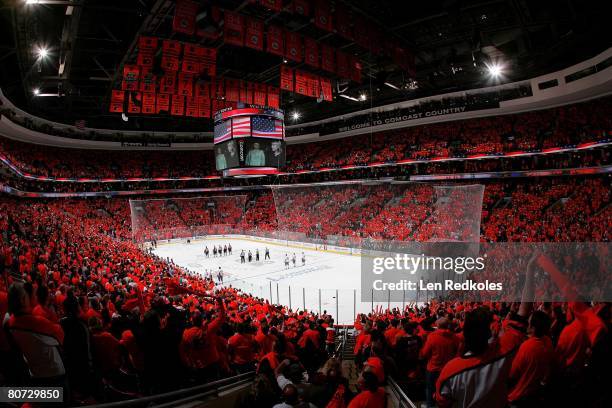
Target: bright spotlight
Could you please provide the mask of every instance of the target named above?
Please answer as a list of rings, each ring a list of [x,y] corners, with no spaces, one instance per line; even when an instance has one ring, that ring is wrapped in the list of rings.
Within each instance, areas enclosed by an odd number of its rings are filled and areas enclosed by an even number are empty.
[[[34,88],[32,92],[33,92],[34,95],[39,95],[40,93],[40,89],[38,88]]]
[[[359,99],[361,101],[366,101],[367,99],[367,95],[365,93],[361,93],[363,94],[360,94]]]
[[[488,64],[486,65],[488,72],[490,76],[495,78],[499,77],[502,73],[503,70],[501,65],[500,65],[496,63],[491,63],[493,64]]]
[[[40,47],[36,50],[36,55],[41,59],[45,59],[47,56],[48,58],[49,53],[48,49],[44,47]]]
[[[295,111],[294,111],[291,116],[294,121],[297,121],[300,117],[300,116],[299,112]]]

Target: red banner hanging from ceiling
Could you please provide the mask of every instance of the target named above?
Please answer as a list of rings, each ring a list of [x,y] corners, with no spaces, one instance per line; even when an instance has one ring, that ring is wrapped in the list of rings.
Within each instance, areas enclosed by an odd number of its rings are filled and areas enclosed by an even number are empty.
[[[333,31],[333,26],[331,13],[330,2],[327,0],[316,0],[314,8],[315,21],[314,22],[315,26],[326,31],[331,32]]]
[[[211,100],[207,97],[197,97],[198,103],[198,117],[203,118],[210,118],[211,116]]]
[[[182,44],[178,41],[170,40],[164,40],[162,43],[162,53],[161,68],[165,71],[178,71],[180,68],[180,56],[182,48]]]
[[[319,47],[317,41],[309,37],[304,37],[305,61],[305,63],[313,67],[318,68],[320,67],[319,60]]]
[[[295,14],[297,14],[305,17],[310,16],[311,11],[310,2],[312,0],[293,0],[291,4],[291,11]]]
[[[259,105],[266,105],[266,101],[267,87],[265,84],[262,84],[256,83],[254,87],[254,98],[253,103]]]
[[[183,33],[189,35],[194,35],[196,24],[196,17],[199,4],[190,0],[177,0],[175,10],[173,21],[173,30],[176,32]]]
[[[284,51],[283,30],[280,26],[268,26],[267,33],[267,41],[266,52],[273,54],[280,56],[284,56]]]
[[[186,97],[185,110],[185,116],[193,117],[197,117],[198,115],[198,99],[195,97]]]
[[[240,89],[241,93],[240,94],[240,101],[246,103],[251,104],[253,103],[253,99],[254,85],[252,82],[247,82],[243,84],[243,85]]]
[[[323,95],[323,99],[326,101],[333,101],[332,86],[331,80],[328,78],[320,77],[320,81],[321,91]]]
[[[184,114],[185,102],[185,97],[181,95],[172,95],[172,100],[170,113],[174,116],[183,116]]]
[[[251,48],[256,50],[263,51],[263,42],[264,24],[262,20],[254,18],[247,18],[246,23],[246,36],[245,43],[247,47]]]
[[[123,69],[123,74],[122,89],[125,90],[134,91],[138,90],[139,86],[140,67],[136,65],[125,65]]]
[[[194,92],[196,97],[201,97],[210,98],[210,83],[201,81],[199,81],[195,83],[194,88]]]
[[[193,75],[184,73],[178,73],[178,94],[185,96],[193,96]]]
[[[134,114],[138,114],[141,113],[142,101],[142,93],[134,91],[131,91],[127,93],[128,97],[128,113]]]
[[[157,114],[164,113],[169,113],[170,109],[170,103],[171,95],[169,94],[157,94],[156,97],[156,112]]]
[[[109,108],[109,112],[116,113],[120,113],[124,111],[125,92],[122,90],[112,90],[111,97],[111,102]]]
[[[140,82],[140,88],[139,88],[141,92],[156,92],[156,88],[157,80],[156,76],[151,73],[144,74]]]
[[[138,43],[138,49],[137,64],[142,67],[153,67],[154,57],[158,44],[158,37],[140,36]]]
[[[280,104],[280,95],[279,88],[270,85],[268,86],[267,99],[267,105],[274,108],[279,108]]]
[[[332,73],[336,73],[335,53],[335,49],[330,46],[325,44],[321,44],[321,69]]]
[[[155,114],[156,106],[156,97],[155,93],[151,92],[143,92],[142,95],[142,114]]]
[[[245,17],[238,13],[231,12],[226,10],[224,13],[224,43],[239,46],[244,46],[245,21]]]
[[[211,77],[216,77],[216,69],[217,49],[213,48],[204,48],[204,53],[201,61],[202,65],[201,68],[201,72]]]
[[[285,57],[290,60],[300,62],[303,60],[302,45],[302,36],[299,34],[294,32],[286,31],[285,34]]]
[[[300,70],[295,70],[295,92],[302,95],[308,95],[309,78],[307,72]]]
[[[241,81],[236,79],[225,79],[225,100],[235,102],[239,101]]]
[[[160,93],[171,94],[175,94],[177,86],[176,81],[176,72],[167,72],[160,80],[160,84],[159,91]]]
[[[307,95],[314,98],[318,98],[321,94],[319,82],[319,76],[309,73],[308,72],[307,79]]]
[[[293,92],[294,90],[294,70],[286,65],[281,65],[280,74],[280,88],[283,90]]]

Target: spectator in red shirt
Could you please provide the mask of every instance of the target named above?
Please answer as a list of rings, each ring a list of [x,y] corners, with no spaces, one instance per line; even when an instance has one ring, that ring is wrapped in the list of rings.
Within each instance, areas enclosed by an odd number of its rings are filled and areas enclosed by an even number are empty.
[[[248,322],[244,322],[238,325],[237,331],[228,341],[228,350],[233,369],[238,373],[243,373],[254,370],[257,353],[257,343],[250,332],[252,328]]]
[[[551,321],[550,317],[542,311],[536,311],[530,316],[528,330],[530,337],[520,347],[512,363],[509,379],[513,385],[508,396],[508,400],[512,406],[522,407],[523,406],[538,406],[538,397],[543,385],[548,382],[553,361],[553,351],[552,342],[548,335],[550,327]]]
[[[442,369],[446,363],[456,356],[458,349],[458,343],[457,338],[454,333],[449,330],[449,322],[447,318],[440,318],[437,322],[437,330],[428,335],[427,339],[421,352],[421,358],[427,361],[426,372],[426,396],[427,406],[431,407],[435,406],[434,401],[435,385]]]
[[[58,323],[58,318],[53,306],[51,304],[49,296],[49,291],[47,286],[43,285],[39,285],[36,292],[38,303],[33,309],[32,314],[37,316],[41,316],[54,323]]]
[[[386,397],[384,388],[379,386],[379,382],[377,377],[366,365],[366,367],[361,374],[359,380],[359,385],[361,392],[355,396],[348,406],[348,408],[382,408],[386,406]]]

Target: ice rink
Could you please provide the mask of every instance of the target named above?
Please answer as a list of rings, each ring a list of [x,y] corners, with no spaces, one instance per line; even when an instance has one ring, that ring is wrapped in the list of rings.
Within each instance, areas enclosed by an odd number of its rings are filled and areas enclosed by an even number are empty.
[[[209,270],[217,271],[221,267],[224,273],[224,285],[231,285],[259,297],[300,310],[326,311],[336,318],[339,324],[353,324],[355,312],[370,312],[372,308],[371,302],[361,302],[360,282],[360,256],[305,248],[295,244],[290,246],[274,243],[269,243],[241,238],[226,238],[222,239],[197,239],[188,244],[183,240],[170,243],[159,243],[154,253],[163,258],[171,258],[176,264],[202,276]],[[212,251],[212,246],[224,245],[232,243],[232,255],[213,257],[212,252],[207,259],[203,253],[206,246]],[[260,260],[241,264],[240,259],[240,251],[251,251],[255,260],[256,248],[260,253]],[[271,260],[264,260],[265,247],[269,247]],[[286,269],[284,262],[286,253],[290,258],[290,267]],[[296,256],[296,267],[291,261],[294,252]],[[302,266],[302,252],[307,262]],[[336,311],[336,299],[338,306]]]

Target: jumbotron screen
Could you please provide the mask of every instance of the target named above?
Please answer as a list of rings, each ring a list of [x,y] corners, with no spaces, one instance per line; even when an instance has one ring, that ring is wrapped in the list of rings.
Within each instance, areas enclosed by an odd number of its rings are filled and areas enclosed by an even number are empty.
[[[239,168],[273,168],[277,169],[285,165],[284,116],[283,111],[267,107],[255,105],[240,105],[236,108],[230,108],[217,112],[214,117],[215,122],[214,131],[214,142],[216,169],[220,171]]]

